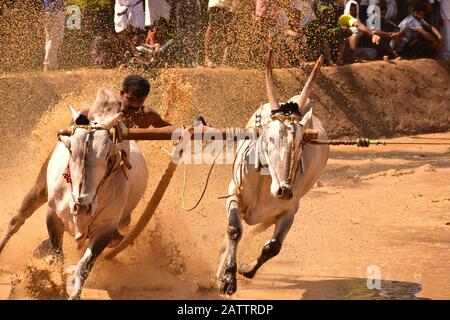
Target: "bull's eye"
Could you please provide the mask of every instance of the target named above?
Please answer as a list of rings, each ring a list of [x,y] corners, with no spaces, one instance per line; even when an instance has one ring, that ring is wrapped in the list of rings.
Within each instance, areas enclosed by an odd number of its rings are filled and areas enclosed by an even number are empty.
[[[275,142],[274,138],[272,137],[270,137],[269,140],[271,144],[274,144]]]

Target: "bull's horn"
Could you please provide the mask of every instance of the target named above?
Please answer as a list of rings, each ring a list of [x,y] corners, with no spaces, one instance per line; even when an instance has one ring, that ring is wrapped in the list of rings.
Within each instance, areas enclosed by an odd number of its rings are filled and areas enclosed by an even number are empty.
[[[73,106],[69,105],[69,109],[71,113],[74,123],[75,123],[75,122],[79,116],[81,114],[75,110]]]
[[[105,120],[101,123],[98,125],[107,130],[109,130],[114,126],[122,119],[123,113],[118,113],[113,116]]]
[[[276,95],[276,91],[272,72],[272,63],[273,65],[272,56],[272,49],[269,49],[267,61],[266,66],[266,85],[269,102],[272,110],[275,110],[279,108],[279,103]]]
[[[312,86],[318,74],[323,63],[324,59],[323,55],[321,55],[317,61],[305,85],[300,95],[298,103],[299,110],[302,114],[303,112],[305,107],[312,90]]]

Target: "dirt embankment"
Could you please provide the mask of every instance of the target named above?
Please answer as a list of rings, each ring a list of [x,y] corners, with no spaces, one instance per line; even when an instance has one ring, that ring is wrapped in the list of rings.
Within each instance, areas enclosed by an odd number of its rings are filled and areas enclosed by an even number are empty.
[[[333,67],[323,67],[311,98],[314,105],[314,112],[322,119],[331,137],[363,135],[370,136],[392,136],[398,134],[414,134],[445,131],[450,128],[450,71],[448,63],[429,60],[414,60],[416,61],[377,62],[362,64],[355,64],[337,68]],[[152,81],[152,93],[148,103],[156,108],[169,107],[171,111],[186,108],[180,104],[187,102],[193,114],[184,114],[183,120],[190,121],[194,114],[202,114],[213,124],[219,126],[242,126],[260,103],[267,101],[263,70],[213,69],[195,68],[197,69],[169,69],[146,74]],[[0,77],[0,108],[3,112],[0,135],[13,132],[20,137],[26,137],[33,128],[33,124],[47,111],[66,96],[79,97],[74,100],[75,105],[88,104],[94,97],[95,90],[102,85],[119,89],[121,81],[128,72],[111,70],[80,70],[72,72],[39,73],[29,74],[11,74]],[[281,100],[286,100],[300,91],[312,67],[308,65],[298,69],[279,69],[274,71],[278,92]],[[180,96],[176,88],[170,92],[173,96],[165,103],[173,105],[163,107],[164,94],[170,85],[190,87],[189,96]]]

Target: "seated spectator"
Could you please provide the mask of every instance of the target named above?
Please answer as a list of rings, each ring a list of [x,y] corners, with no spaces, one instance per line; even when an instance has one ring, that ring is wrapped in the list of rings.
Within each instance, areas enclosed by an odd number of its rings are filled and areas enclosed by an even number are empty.
[[[340,14],[343,10],[343,5],[336,2],[331,3],[333,4],[316,6],[315,13],[316,18],[306,25],[304,29],[307,47],[306,54],[307,59],[315,60],[322,54],[324,55],[326,64],[330,65],[334,64],[333,56],[334,57],[343,50],[337,48],[341,48],[347,36],[344,29],[338,25]],[[337,60],[339,61],[342,57],[338,56]]]
[[[95,36],[92,43],[90,52],[91,54],[93,65],[104,68],[112,68],[116,66],[118,62],[118,57],[121,57],[121,51],[118,46],[117,38],[113,34],[113,30],[104,34]]]
[[[381,40],[378,45],[372,43],[368,43],[368,45],[376,49],[378,54],[377,53],[377,58],[380,58],[384,56],[388,56],[388,58],[393,59],[399,57],[390,45],[391,41],[400,39],[399,38],[403,35],[404,31],[398,26],[387,18],[387,14],[388,10],[387,1],[381,0],[379,4],[380,12],[380,25],[378,29],[376,28],[372,29],[373,33],[381,37]]]
[[[405,18],[399,25],[400,28],[405,30],[403,36],[396,42],[394,46],[398,54],[403,57],[410,58],[437,58],[440,52],[443,48],[443,38],[439,31],[434,27],[430,25],[423,19],[425,14],[426,8],[424,4],[418,1],[413,7],[412,14]]]
[[[362,35],[366,35],[375,44],[379,44],[380,40],[380,37],[367,28],[364,24],[357,19],[358,15],[358,4],[354,1],[348,1],[343,15],[339,19],[339,25],[343,28],[350,31],[352,33],[348,39],[348,43],[350,48],[351,54],[351,62],[360,61],[364,59],[375,59],[376,55],[376,50],[369,48],[358,48],[360,39]],[[342,55],[342,51],[340,51],[340,58],[338,64],[343,64]]]
[[[234,0],[209,0],[208,6],[209,14],[209,20],[207,30],[205,36],[205,61],[204,65],[209,68],[217,67],[220,64],[224,65],[227,59],[228,51],[231,46],[235,42],[236,36],[233,24],[234,12],[233,14],[234,4]]]

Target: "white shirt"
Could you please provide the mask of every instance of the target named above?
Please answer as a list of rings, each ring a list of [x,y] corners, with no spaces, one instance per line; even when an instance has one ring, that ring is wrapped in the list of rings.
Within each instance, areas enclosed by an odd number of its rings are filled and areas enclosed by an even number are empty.
[[[124,31],[129,24],[136,28],[144,29],[145,27],[144,12],[142,0],[116,0],[115,5],[115,13],[114,17],[115,27],[115,31],[118,33]]]
[[[150,26],[157,22],[160,18],[165,18],[168,22],[170,18],[170,6],[166,0],[145,0],[145,24],[146,26]]]
[[[209,0],[208,4],[208,8],[216,7],[227,8],[232,9],[234,5],[234,1],[232,0]]]
[[[444,20],[450,20],[450,0],[442,0],[440,1],[441,11],[441,15]]]

